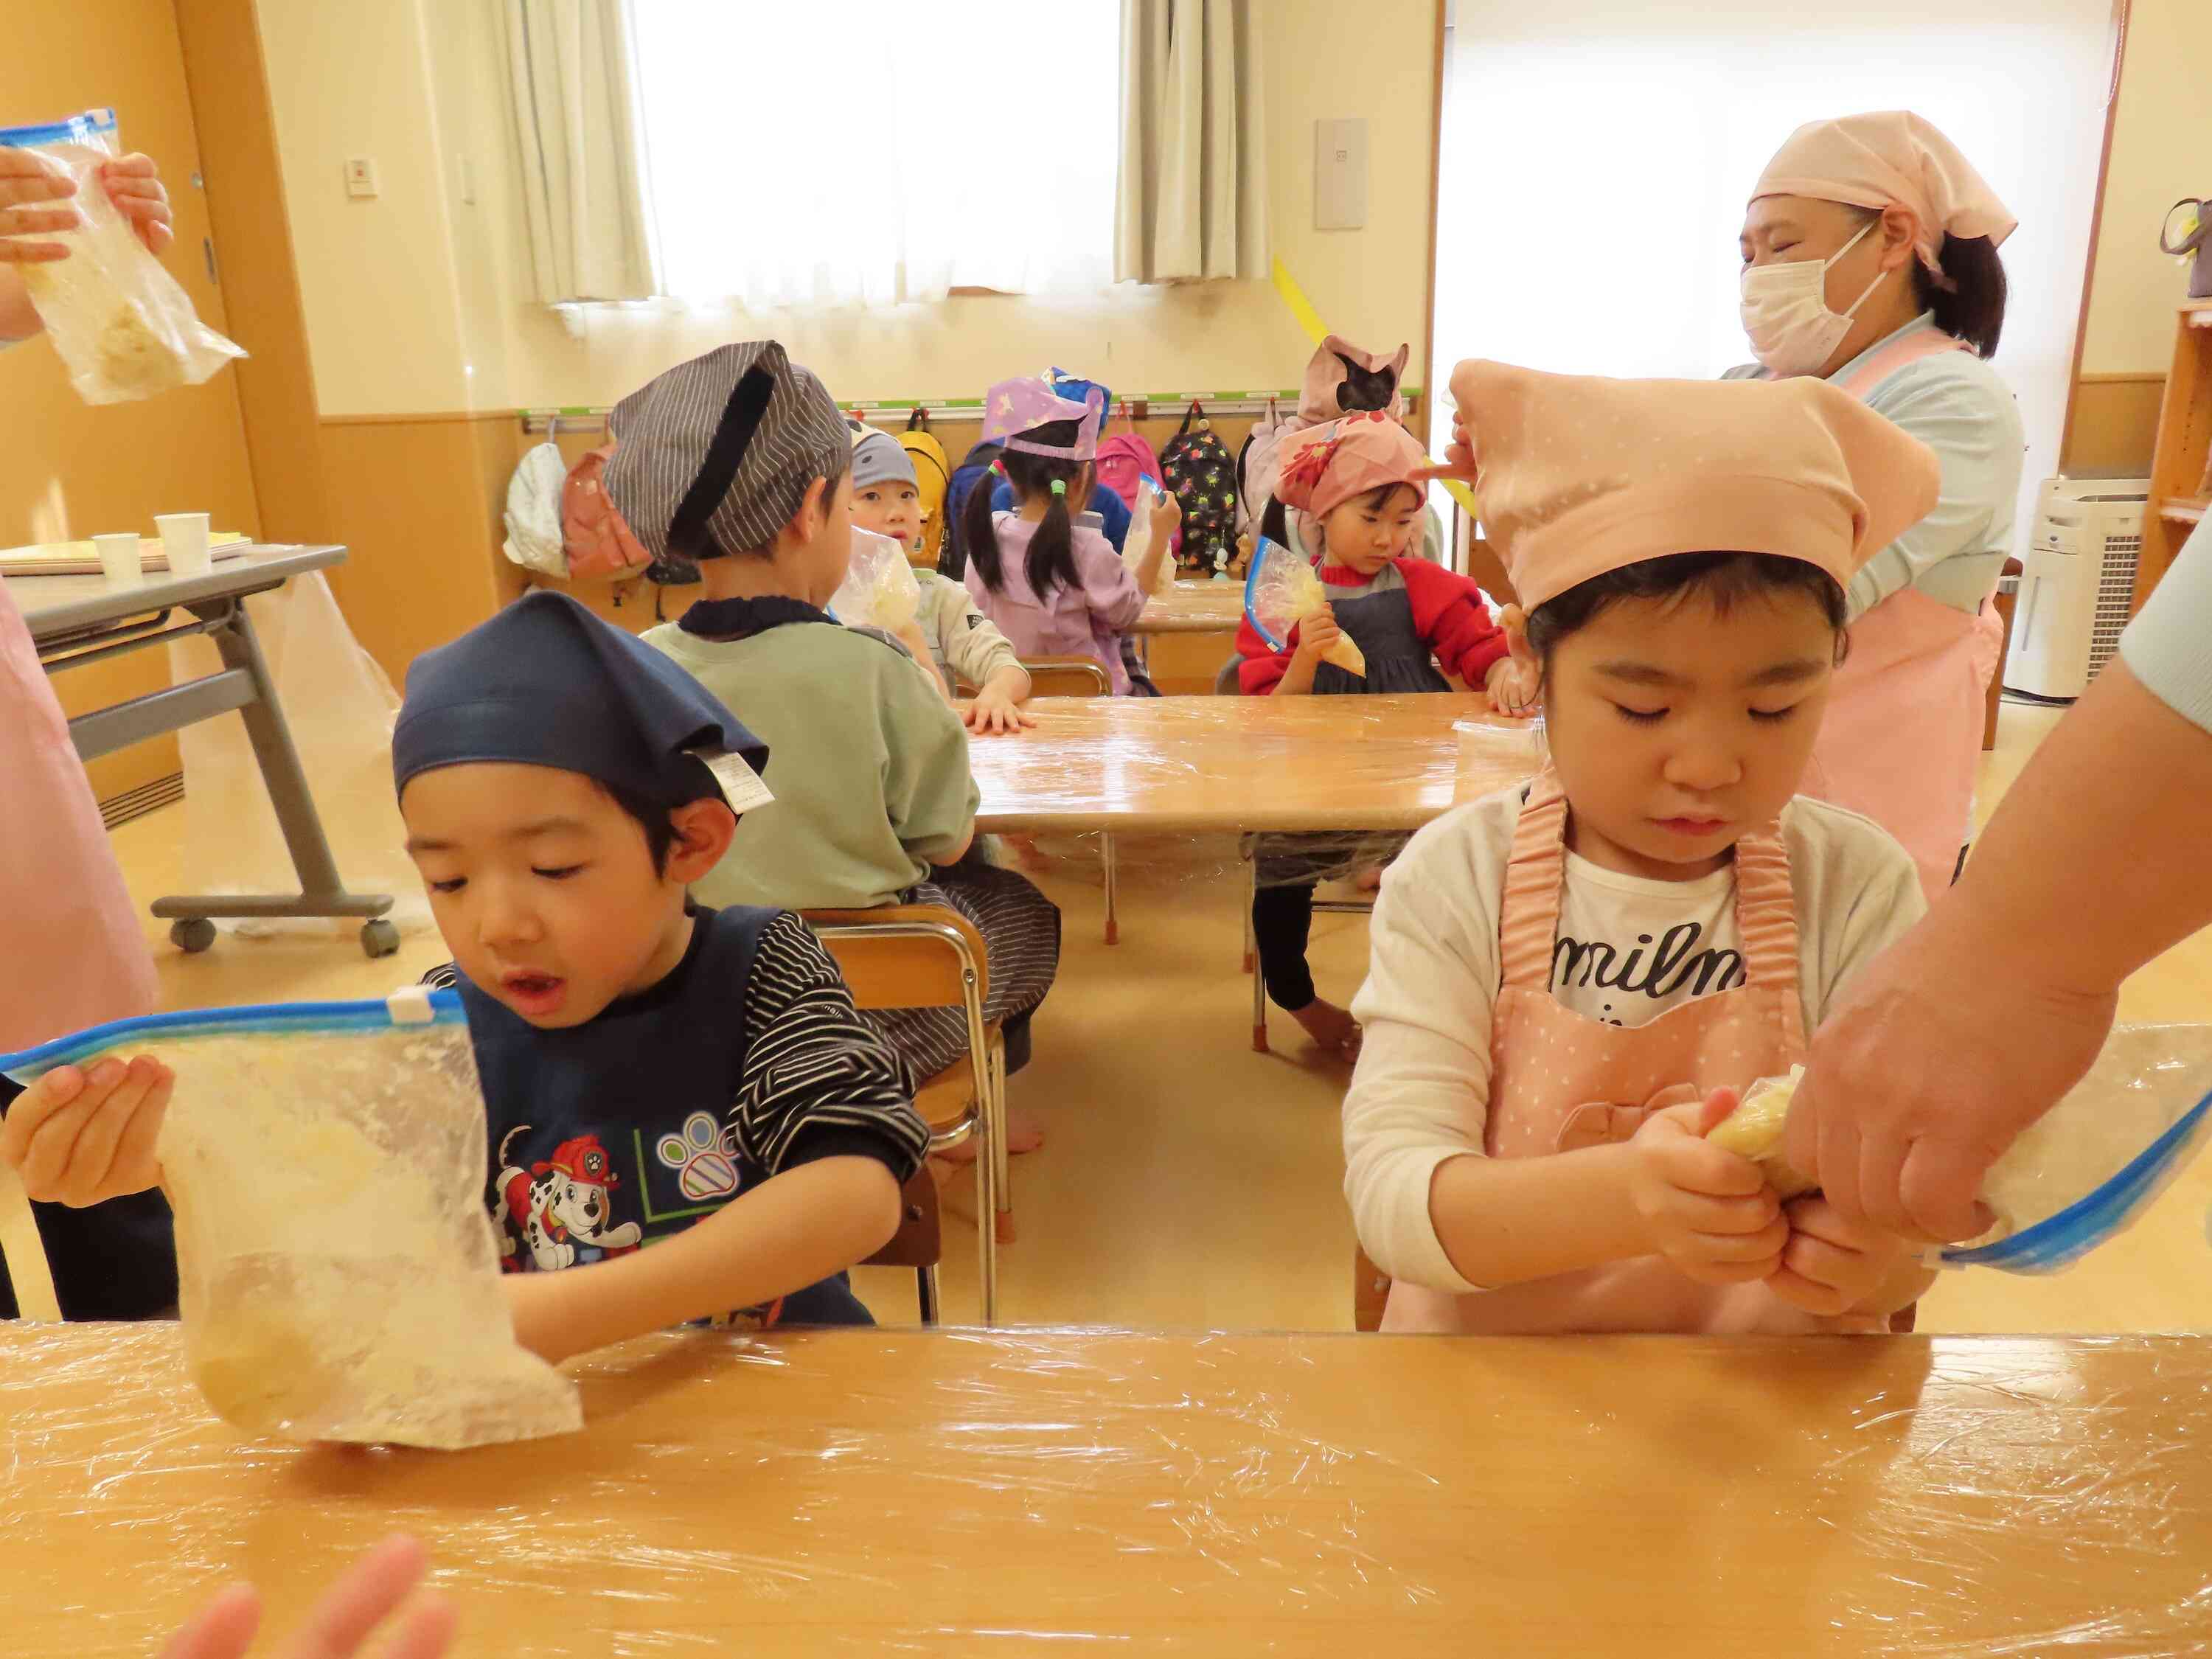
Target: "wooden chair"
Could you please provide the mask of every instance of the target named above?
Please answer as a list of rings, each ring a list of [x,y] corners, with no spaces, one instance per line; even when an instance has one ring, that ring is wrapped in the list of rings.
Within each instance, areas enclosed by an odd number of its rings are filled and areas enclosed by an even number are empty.
[[[1001,1030],[982,1017],[988,990],[988,963],[983,939],[970,921],[955,911],[934,906],[893,906],[859,910],[811,910],[800,913],[836,960],[859,1009],[961,1007],[966,1014],[969,1054],[918,1085],[915,1105],[930,1131],[933,1152],[977,1141],[976,1170],[980,1280],[983,1323],[995,1323],[997,1310],[997,1248],[1002,1229],[1011,1229],[1011,1209],[1006,1190],[1004,1048]],[[927,1304],[935,1304],[934,1267],[921,1293]]]
[[[1032,696],[1111,696],[1112,682],[1106,668],[1091,658],[1081,656],[1055,656],[1022,660],[1020,665],[1030,677]],[[1111,833],[1101,833],[1101,848],[1105,909],[1104,942],[1109,945],[1118,945],[1117,883],[1118,866],[1115,842]],[[975,688],[963,682],[957,688],[963,695],[973,696]]]
[[[862,1265],[908,1267],[917,1273],[920,1323],[933,1327],[939,1322],[938,1266],[942,1258],[941,1204],[933,1175],[925,1164],[905,1185],[901,1194],[902,1212],[899,1228],[890,1241]]]

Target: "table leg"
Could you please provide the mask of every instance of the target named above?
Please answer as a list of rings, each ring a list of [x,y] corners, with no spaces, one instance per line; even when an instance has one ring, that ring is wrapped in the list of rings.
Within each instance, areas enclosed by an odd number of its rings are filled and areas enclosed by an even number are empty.
[[[357,917],[371,920],[362,941],[372,955],[382,955],[390,924],[375,922],[392,906],[391,895],[347,892],[328,846],[291,736],[243,601],[226,600],[193,610],[209,624],[208,637],[216,644],[226,669],[245,675],[252,694],[239,708],[301,885],[298,896],[232,895],[161,898],[151,907],[156,917],[189,921],[214,917]]]

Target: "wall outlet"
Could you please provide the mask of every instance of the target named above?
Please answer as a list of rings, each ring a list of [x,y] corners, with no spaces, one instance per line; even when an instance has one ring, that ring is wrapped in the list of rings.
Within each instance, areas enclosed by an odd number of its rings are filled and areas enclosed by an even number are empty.
[[[1368,136],[1365,118],[1318,119],[1316,123],[1316,149],[1314,226],[1316,230],[1357,229],[1364,228],[1368,191]]]
[[[374,161],[371,158],[361,157],[348,159],[343,165],[347,197],[355,199],[375,198],[380,192]]]

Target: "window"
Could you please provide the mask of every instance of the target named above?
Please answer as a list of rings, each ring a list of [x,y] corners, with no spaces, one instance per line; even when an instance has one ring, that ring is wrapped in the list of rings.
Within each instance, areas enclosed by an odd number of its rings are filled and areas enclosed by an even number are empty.
[[[931,300],[957,286],[1030,293],[1102,288],[1110,281],[1118,132],[1119,0],[631,0],[643,136],[662,289],[681,299],[737,301],[749,308]]]
[[[1751,359],[1738,322],[1738,235],[1748,190],[1775,148],[1801,122],[1865,110],[1915,109],[1952,137],[2021,222],[2004,247],[2011,301],[1996,367],[2019,398],[2030,441],[2020,529],[2030,529],[2039,480],[2056,472],[2113,52],[2108,0],[1863,0],[1849,9],[1798,14],[1762,0],[1565,0],[1534,8],[1516,0],[1457,0],[1443,94],[1433,384],[1442,387],[1457,358],[1483,356],[1564,373],[1705,377]]]

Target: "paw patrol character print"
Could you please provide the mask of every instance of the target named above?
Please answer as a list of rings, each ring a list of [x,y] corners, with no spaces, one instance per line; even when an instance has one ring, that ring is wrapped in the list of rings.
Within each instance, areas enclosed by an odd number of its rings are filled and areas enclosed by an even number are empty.
[[[679,1190],[684,1199],[696,1202],[733,1195],[739,1188],[739,1175],[734,1158],[733,1132],[726,1134],[711,1115],[702,1110],[692,1113],[684,1121],[683,1133],[665,1135],[655,1148],[660,1162],[678,1173]]]
[[[622,1184],[596,1134],[587,1134],[561,1142],[551,1160],[533,1164],[528,1172],[507,1163],[507,1149],[515,1136],[527,1132],[524,1124],[502,1139],[496,1184],[503,1220],[519,1232],[531,1266],[541,1270],[554,1270],[628,1253],[639,1248],[642,1229],[634,1221],[611,1226],[613,1189]],[[510,1270],[521,1270],[524,1265],[509,1248],[501,1264]]]

